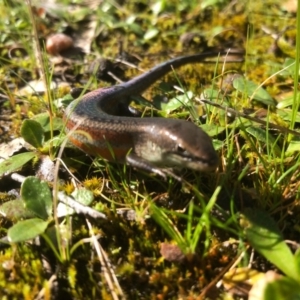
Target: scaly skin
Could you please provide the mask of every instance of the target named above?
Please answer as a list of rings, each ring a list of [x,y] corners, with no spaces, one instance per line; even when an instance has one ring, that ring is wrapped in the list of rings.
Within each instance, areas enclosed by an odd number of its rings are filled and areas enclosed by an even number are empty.
[[[217,52],[210,52],[174,58],[157,66],[146,72],[126,82],[107,88],[101,88],[90,92],[83,96],[80,101],[73,101],[67,108],[64,115],[66,123],[66,130],[72,143],[87,153],[93,155],[98,155],[110,161],[115,161],[129,164],[148,171],[157,173],[165,178],[165,174],[160,167],[183,167],[199,171],[210,171],[216,169],[218,162],[218,157],[213,147],[211,139],[204,131],[194,124],[184,120],[160,118],[141,118],[120,116],[121,107],[128,106],[130,102],[130,97],[139,95],[159,79],[173,69],[189,63],[204,61],[206,58],[219,56]],[[219,55],[225,55],[228,51],[221,51]],[[243,54],[240,52],[230,52],[230,54]]]

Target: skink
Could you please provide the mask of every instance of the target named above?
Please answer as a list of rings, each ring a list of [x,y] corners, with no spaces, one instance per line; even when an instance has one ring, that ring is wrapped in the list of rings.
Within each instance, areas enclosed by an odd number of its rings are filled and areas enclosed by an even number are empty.
[[[175,68],[190,63],[203,61],[207,58],[227,54],[227,50],[219,53],[211,52],[179,57],[169,60],[126,82],[107,88],[99,88],[84,95],[81,100],[72,102],[65,110],[64,117],[66,124],[66,133],[69,133],[69,140],[76,146],[85,152],[92,155],[98,155],[110,161],[115,161],[128,164],[141,169],[158,174],[165,177],[164,167],[174,167],[187,168],[198,171],[210,171],[216,169],[218,162],[218,157],[210,138],[204,131],[191,122],[183,120],[147,117],[143,118],[120,116],[122,108],[130,106],[130,97],[139,95],[159,79]],[[241,51],[235,53],[241,56]]]

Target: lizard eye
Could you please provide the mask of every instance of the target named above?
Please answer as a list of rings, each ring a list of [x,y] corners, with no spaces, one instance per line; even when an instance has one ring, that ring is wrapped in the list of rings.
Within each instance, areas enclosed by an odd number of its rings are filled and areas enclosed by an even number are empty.
[[[177,145],[176,147],[176,151],[177,155],[179,155],[183,158],[189,158],[190,156],[188,152],[185,148],[180,145]]]
[[[177,145],[176,150],[178,152],[182,154],[183,154],[187,151],[180,145]]]

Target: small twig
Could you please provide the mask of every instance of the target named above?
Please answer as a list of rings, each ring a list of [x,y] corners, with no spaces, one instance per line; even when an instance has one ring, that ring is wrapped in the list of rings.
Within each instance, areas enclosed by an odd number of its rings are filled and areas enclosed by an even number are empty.
[[[228,271],[233,269],[241,260],[244,256],[245,255],[245,251],[243,251],[232,260],[227,266],[223,268],[221,272],[203,289],[199,297],[199,299],[204,299],[205,297],[205,296],[212,287],[215,286],[218,288],[221,286],[223,277]]]
[[[12,173],[11,176],[11,178],[17,182],[22,183],[23,183],[26,178],[26,177],[21,175],[17,173]]]
[[[228,113],[230,113],[234,116],[237,117],[241,117],[252,121],[261,124],[270,128],[273,128],[278,130],[281,132],[288,134],[292,134],[298,136],[300,136],[300,132],[272,123],[262,120],[258,118],[252,117],[244,113],[240,112],[237,111],[231,108],[222,106],[222,105],[215,103],[205,99],[201,99],[197,97],[195,99],[201,103],[204,103],[218,108],[223,110]]]
[[[113,269],[113,267],[107,256],[105,252],[96,238],[93,232],[92,227],[89,221],[87,219],[86,221],[90,232],[94,247],[97,253],[103,272],[105,279],[110,291],[113,300],[125,299],[125,297],[117,278]],[[116,291],[117,289],[118,293],[117,295]]]
[[[41,291],[40,291],[35,299],[36,300],[40,300],[45,299],[46,288],[44,286]],[[48,289],[49,287],[51,288],[53,284],[57,279],[57,278],[56,274],[55,274],[51,276],[47,283],[48,283]]]
[[[200,103],[204,103],[218,108],[226,112],[231,114],[235,117],[241,117],[249,120],[263,125],[267,127],[276,129],[280,131],[281,132],[288,134],[292,134],[296,136],[300,136],[300,132],[291,129],[272,123],[265,121],[261,119],[250,116],[242,112],[239,112],[231,108],[223,106],[217,103],[215,103],[206,99],[200,99],[198,96],[194,99],[196,100]],[[180,87],[176,86],[175,85],[176,90],[181,91],[179,92],[184,92]]]
[[[107,219],[106,215],[95,210],[76,201],[70,197],[68,196],[63,192],[58,192],[57,196],[59,201],[65,204],[71,208],[75,210],[76,213],[81,213],[89,216],[96,219],[96,218],[100,218]]]

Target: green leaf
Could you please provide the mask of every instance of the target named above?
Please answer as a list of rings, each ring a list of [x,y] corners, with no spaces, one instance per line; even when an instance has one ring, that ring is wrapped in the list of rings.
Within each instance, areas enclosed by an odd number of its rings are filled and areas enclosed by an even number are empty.
[[[159,0],[155,2],[151,7],[151,8],[153,12],[153,14],[157,16],[159,14],[163,11],[164,11],[164,10],[166,6],[166,1],[164,0]]]
[[[300,148],[300,141],[298,140],[291,140],[286,150],[285,155],[287,157],[293,155],[294,153],[298,153]]]
[[[43,233],[46,229],[48,225],[48,222],[42,220],[37,218],[33,218],[28,220],[20,221],[9,229],[7,234],[8,236],[8,240],[13,243],[16,243],[26,241],[34,238],[38,236]]]
[[[148,40],[152,39],[158,35],[159,31],[157,28],[152,28],[147,31],[146,32],[144,35],[144,40]]]
[[[203,90],[203,96],[207,99],[212,100],[210,101],[214,100],[217,100],[220,96],[220,91],[218,89],[212,88],[207,88]],[[225,103],[226,107],[227,106],[226,104],[228,103]],[[225,104],[223,103],[222,103],[223,105]]]
[[[6,218],[13,221],[24,219],[33,218],[35,217],[35,214],[29,210],[24,206],[24,202],[20,199],[15,199],[17,200],[11,200],[4,203],[0,205],[0,214]]]
[[[292,109],[287,109],[287,108],[283,110],[279,109],[276,110],[276,115],[278,115],[278,117],[289,123],[294,116],[295,118],[295,122],[298,123],[300,122],[300,114],[298,111],[295,116],[294,115],[294,113]]]
[[[265,105],[269,105],[273,106],[277,104],[274,100],[266,90],[261,87],[260,88],[257,84],[242,77],[238,77],[233,80],[233,85],[235,89],[242,93],[244,93],[249,97]]]
[[[211,123],[209,124],[203,124],[200,126],[208,135],[212,137],[212,136],[216,136],[222,133],[226,130],[226,127],[225,127]],[[222,144],[224,143],[222,142],[221,142]]]
[[[166,103],[165,103],[161,101],[161,97],[154,97],[153,102],[155,107],[165,112],[169,113],[183,106],[184,105],[190,105],[190,100],[193,96],[193,92],[189,91],[185,94],[181,95],[179,95],[171,99]]]
[[[49,113],[42,113],[35,116],[31,119],[31,121],[33,120],[39,123],[42,127],[44,132],[48,132],[51,130],[60,130],[63,126],[63,120],[60,118],[54,117],[52,121],[52,129],[50,126],[50,120]]]
[[[221,141],[217,139],[213,139],[212,141],[213,143],[214,149],[217,151],[222,149],[224,145],[225,144]]]
[[[19,169],[29,161],[37,155],[33,152],[25,152],[27,153],[23,153],[15,155],[10,158],[7,159],[0,163],[0,176],[4,175],[8,175],[8,174],[13,172]]]
[[[287,300],[285,299],[294,300],[300,300],[300,286],[299,282],[287,277],[283,277],[279,279],[269,283],[266,285],[265,290],[263,294],[261,299],[270,300]]]
[[[294,256],[295,260],[295,262],[297,269],[299,275],[300,273],[300,249],[298,248]],[[300,275],[299,276],[300,278]]]
[[[44,131],[41,125],[41,124],[36,121],[32,120],[24,120],[22,125],[21,128],[21,134],[25,141],[32,145],[33,147],[37,148],[41,148],[43,144],[44,138]]]
[[[199,2],[201,3],[201,9],[203,10],[210,6],[214,6],[220,3],[222,3],[225,1],[223,0],[207,0]]]
[[[285,69],[284,71],[280,73],[281,76],[288,75],[293,77],[294,79],[295,75],[295,59],[291,58],[286,58],[283,64],[283,68]],[[299,71],[300,73],[300,70]]]
[[[287,106],[292,106],[294,101],[294,96],[292,95],[293,96],[289,96],[281,100],[280,101],[277,105],[278,110],[279,109],[283,109],[289,107]]]
[[[248,225],[245,230],[246,235],[248,240],[253,248],[261,254],[268,260],[276,266],[283,272],[287,275],[296,280],[299,280],[300,277],[297,269],[296,262],[292,253],[290,249],[285,242],[275,222],[266,212],[258,210],[254,210],[248,209],[244,214],[246,221]]]
[[[25,207],[33,212],[39,217],[43,219],[47,219],[52,213],[52,197],[51,192],[46,182],[44,182],[35,177],[31,176],[26,178],[21,187],[21,196],[25,204]]]
[[[139,36],[142,36],[144,34],[144,30],[143,29],[139,24],[135,22],[135,23],[128,24],[124,23],[126,24],[123,23],[123,26],[118,27],[121,28],[127,28],[128,26],[128,32],[132,32]]]
[[[277,146],[276,140],[269,132],[261,128],[257,127],[250,126],[246,128],[246,131],[253,136],[259,141],[269,145],[269,147],[275,151],[276,155],[280,155],[282,150],[281,149],[278,145]]]
[[[94,198],[93,193],[85,188],[78,188],[80,189],[75,189],[73,193],[71,195],[73,196],[76,201],[84,205],[88,206],[93,202]]]

